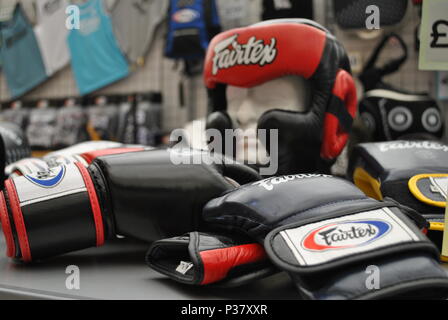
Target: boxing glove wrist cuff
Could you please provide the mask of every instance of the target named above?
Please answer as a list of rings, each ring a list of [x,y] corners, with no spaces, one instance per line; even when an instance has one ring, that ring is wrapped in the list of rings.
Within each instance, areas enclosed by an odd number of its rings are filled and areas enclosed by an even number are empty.
[[[70,251],[103,245],[105,240],[105,230],[102,212],[92,180],[86,168],[80,162],[70,165],[51,168],[46,171],[29,174],[5,181],[5,190],[0,200],[0,216],[6,240],[8,256],[18,258],[26,262],[66,252],[67,247]]]
[[[348,181],[338,178],[319,175],[279,177],[244,186],[209,202],[202,213],[206,222],[219,223],[231,230],[245,232],[263,243],[269,258],[279,269],[287,271],[303,297],[310,299],[346,299],[380,297],[402,298],[405,292],[409,297],[436,298],[445,298],[448,293],[448,278],[446,272],[437,264],[438,251],[399,207],[390,202],[381,202],[367,197]],[[372,268],[374,273],[370,278],[377,279],[372,286],[368,277]]]
[[[89,173],[97,195],[99,204],[101,209],[106,236],[106,238],[112,238],[116,233],[115,226],[115,222],[113,218],[113,213],[112,206],[110,202],[110,191],[105,177],[104,176],[101,166],[101,162],[93,162],[87,169],[88,173]]]
[[[316,272],[323,272],[368,260],[396,254],[422,250],[433,253],[434,257],[438,258],[438,251],[428,239],[422,235],[420,231],[403,219],[404,215],[394,208],[385,208],[342,215],[335,218],[311,222],[302,222],[280,227],[269,234],[265,241],[265,246],[269,255],[278,265],[287,270],[304,274]]]
[[[290,273],[305,298],[331,299],[380,298],[390,296],[399,296],[406,291],[418,291],[417,286],[422,285],[422,290],[428,287],[428,282],[438,277],[440,281],[435,290],[442,287],[446,290],[448,282],[445,276],[436,268],[432,269],[428,267],[438,259],[438,250],[398,209],[385,207],[380,209],[342,214],[335,218],[302,222],[283,226],[271,232],[265,239],[265,249],[270,259],[277,267]],[[387,270],[391,265],[400,263],[401,259],[409,258],[429,266],[421,269],[417,262],[412,274],[408,273],[409,278],[390,277]],[[381,276],[378,287],[371,289],[367,284],[369,269],[375,266]],[[346,285],[331,285],[331,277],[342,279],[351,279]],[[328,280],[325,282],[310,280],[317,278]]]
[[[214,285],[222,287],[231,287],[240,286],[276,273],[277,269],[269,262],[262,246],[245,238],[220,234],[212,234],[192,232],[183,236],[157,241],[152,244],[146,256],[147,264],[153,269],[165,275],[178,282],[191,285]]]

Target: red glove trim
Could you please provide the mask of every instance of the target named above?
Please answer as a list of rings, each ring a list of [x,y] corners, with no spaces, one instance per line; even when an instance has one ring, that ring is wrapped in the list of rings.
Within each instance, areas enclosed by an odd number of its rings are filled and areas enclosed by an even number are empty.
[[[83,159],[87,161],[88,164],[90,164],[97,158],[103,156],[128,153],[133,152],[145,151],[144,150],[144,148],[113,148],[111,149],[99,150],[88,152],[85,153],[80,155]]]
[[[200,252],[200,256],[202,260],[204,271],[203,279],[200,285],[205,285],[218,282],[224,279],[232,268],[237,266],[261,261],[266,259],[266,254],[264,248],[258,244],[248,244],[237,246],[217,249]]]
[[[32,257],[28,239],[25,223],[23,218],[23,214],[20,205],[19,200],[13,180],[5,180],[5,188],[8,194],[9,199],[14,222],[18,238],[22,256],[23,262],[32,262]]]
[[[4,194],[2,191],[0,194],[0,220],[2,227],[6,243],[6,253],[7,257],[11,258],[15,256],[15,251],[16,253],[13,235],[8,212],[5,199]]]
[[[79,170],[83,178],[84,182],[86,186],[90,201],[92,211],[95,225],[96,233],[96,244],[98,247],[104,245],[105,239],[104,232],[104,228],[101,209],[99,203],[98,199],[93,183],[89,174],[87,170],[79,161],[75,163]]]

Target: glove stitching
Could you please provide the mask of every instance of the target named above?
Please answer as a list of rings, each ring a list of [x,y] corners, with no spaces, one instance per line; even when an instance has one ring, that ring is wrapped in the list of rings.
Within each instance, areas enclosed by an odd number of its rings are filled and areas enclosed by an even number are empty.
[[[25,225],[23,215],[21,209],[19,200],[14,182],[10,179],[11,191],[8,195],[10,199],[10,203],[12,207],[15,212],[13,210],[13,219],[16,226],[16,231],[19,239],[19,243],[21,248],[22,258],[27,262],[31,262],[32,258],[31,252],[28,240],[28,236]],[[24,247],[22,251],[22,246]],[[8,190],[8,188],[5,189]]]
[[[191,233],[190,236],[190,240],[187,249],[190,252],[189,247],[191,243],[190,241],[193,240],[194,242],[194,248],[193,253],[195,256],[197,264],[196,262],[195,264],[193,260],[193,264],[200,270],[196,270],[199,272],[194,274],[193,278],[195,283],[197,284],[201,284],[204,280],[205,274],[204,263],[201,257],[200,252],[200,241],[201,235],[198,233]],[[195,237],[192,240],[191,237]],[[199,274],[199,278],[197,277]]]
[[[257,227],[246,229],[242,227],[234,225],[232,228],[242,231],[245,234],[249,234],[250,236],[252,232],[249,230],[252,230],[259,227],[260,226],[267,228],[271,230],[272,228],[272,226],[264,224],[258,221],[253,220],[247,217],[244,217],[236,215],[224,215],[220,217],[217,217],[216,219],[217,221],[224,220],[228,218],[233,219],[237,218],[244,221],[245,222],[250,222],[258,225]],[[268,233],[267,231],[266,234]]]
[[[322,208],[336,204],[352,202],[365,201],[366,199],[367,198],[364,198],[360,199],[347,199],[349,200],[336,201],[313,207],[309,208],[305,210],[300,211],[287,216],[276,222],[277,224],[300,214],[302,214],[308,211],[314,210],[320,208]],[[327,220],[324,218],[320,221],[325,220]]]
[[[114,217],[112,213],[109,209],[108,198],[107,200],[106,196],[108,192],[106,185],[107,182],[100,176],[99,171],[95,170],[89,170],[96,189],[98,190],[97,195],[99,197],[100,205],[103,215],[103,219],[105,219],[104,227],[108,229],[106,230],[108,237],[115,233],[115,224]],[[95,163],[103,172],[107,172],[107,168],[103,165],[102,161],[95,161]]]

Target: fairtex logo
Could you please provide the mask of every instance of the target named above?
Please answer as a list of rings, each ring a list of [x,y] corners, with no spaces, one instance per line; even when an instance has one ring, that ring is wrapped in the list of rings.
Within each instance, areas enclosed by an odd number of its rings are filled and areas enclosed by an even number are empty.
[[[305,238],[302,243],[303,248],[310,251],[321,251],[344,249],[364,246],[378,240],[386,235],[392,228],[390,224],[384,221],[378,220],[366,220],[362,221],[353,221],[330,224],[319,228],[310,232]]]
[[[45,171],[35,173],[25,176],[25,178],[34,184],[44,188],[52,188],[57,186],[63,179],[66,171],[65,166],[61,166],[59,167],[51,168]]]
[[[271,39],[269,44],[265,44],[264,40],[257,40],[255,36],[251,37],[246,44],[241,44],[237,41],[238,37],[238,33],[216,44],[214,51],[215,55],[213,59],[213,75],[215,75],[222,69],[227,69],[235,66],[242,65],[248,66],[251,65],[258,65],[261,67],[273,63],[277,55],[278,51],[276,47],[277,41],[274,37]]]
[[[331,178],[333,176],[321,174],[299,174],[297,175],[291,175],[283,176],[279,177],[269,178],[253,183],[254,186],[259,186],[263,188],[268,191],[273,191],[274,187],[280,184],[287,183],[291,181],[298,180],[307,179],[312,178],[327,177]]]
[[[445,152],[448,152],[448,146],[440,143],[429,141],[400,141],[396,142],[392,142],[379,144],[379,148],[380,152],[387,152],[393,150],[419,149],[433,150]]]
[[[189,23],[193,21],[199,17],[200,16],[199,12],[196,11],[191,9],[184,9],[177,12],[177,13],[173,15],[173,21],[177,22],[178,23]]]

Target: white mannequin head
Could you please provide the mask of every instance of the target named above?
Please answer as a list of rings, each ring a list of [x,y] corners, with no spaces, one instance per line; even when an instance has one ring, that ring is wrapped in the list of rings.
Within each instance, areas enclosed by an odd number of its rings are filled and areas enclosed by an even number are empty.
[[[227,109],[230,116],[237,121],[238,126],[243,129],[256,125],[259,118],[267,111],[273,109],[277,109],[290,110],[302,112],[306,111],[307,103],[310,91],[306,80],[297,76],[287,76],[272,80],[258,86],[246,89],[232,86],[228,86],[227,91],[227,95],[228,105]]]
[[[244,131],[245,139],[237,139],[237,150],[246,150],[242,153],[237,153],[237,160],[255,163],[259,162],[264,163],[267,161],[267,153],[262,143],[257,140],[257,127],[259,118],[268,111],[274,109],[290,110],[300,112],[306,112],[310,94],[309,85],[305,79],[297,76],[287,76],[269,81],[261,85],[247,89],[238,87],[228,86],[227,91],[228,113],[235,122],[236,126]]]
[[[227,110],[234,122],[235,127],[241,129],[244,133],[244,139],[240,138],[237,139],[237,150],[245,150],[236,154],[236,160],[243,162],[256,163],[260,163],[264,164],[269,162],[266,150],[263,144],[258,141],[257,132],[258,120],[265,112],[274,109],[290,110],[300,112],[305,112],[311,99],[311,92],[309,82],[298,76],[287,76],[275,79],[258,86],[250,88],[243,88],[231,86],[227,86]],[[196,121],[187,125],[185,130],[190,146],[200,149],[207,149],[207,141],[205,133],[205,120],[201,121]]]

